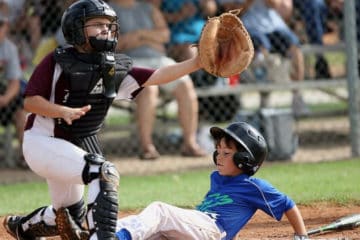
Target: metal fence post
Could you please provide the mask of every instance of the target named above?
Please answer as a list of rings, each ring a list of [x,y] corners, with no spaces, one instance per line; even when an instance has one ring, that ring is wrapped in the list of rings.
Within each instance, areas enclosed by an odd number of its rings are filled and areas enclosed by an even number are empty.
[[[356,19],[355,4],[355,0],[344,0],[345,32],[346,51],[347,57],[347,61],[346,65],[348,86],[349,98],[349,107],[350,129],[351,142],[352,154],[353,157],[360,156],[360,95],[358,71],[358,54],[356,32]]]

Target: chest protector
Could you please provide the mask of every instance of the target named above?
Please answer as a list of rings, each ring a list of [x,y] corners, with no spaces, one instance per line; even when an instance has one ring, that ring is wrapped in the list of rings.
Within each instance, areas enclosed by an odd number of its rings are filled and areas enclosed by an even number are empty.
[[[76,138],[81,138],[95,135],[101,128],[108,110],[114,99],[122,81],[132,67],[132,62],[129,56],[121,54],[115,54],[110,52],[94,53],[80,53],[71,48],[57,48],[55,51],[55,61],[63,68],[63,78],[67,87],[65,96],[61,104],[68,107],[77,108],[87,105],[91,105],[91,110],[79,119],[73,121],[72,125],[68,125],[63,119],[58,119],[54,122],[68,134]]]

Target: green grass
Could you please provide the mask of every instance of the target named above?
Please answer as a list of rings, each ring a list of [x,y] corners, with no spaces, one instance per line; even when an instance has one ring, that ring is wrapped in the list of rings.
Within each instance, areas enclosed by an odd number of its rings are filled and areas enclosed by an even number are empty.
[[[354,160],[346,160],[331,162],[312,163],[300,164],[277,164],[271,167],[262,169],[263,171],[259,172],[259,176],[266,179],[269,179],[272,184],[276,186],[282,191],[286,193],[299,203],[305,204],[309,204],[313,202],[324,201],[328,201],[341,204],[352,203],[360,204],[360,175],[360,159]]]
[[[360,159],[354,160],[344,160],[331,162],[311,163],[273,163],[265,164],[257,174],[256,177],[263,178],[272,183],[275,187],[284,192],[294,199],[297,203],[304,204],[308,204],[326,201],[341,204],[360,204],[360,179],[359,175],[360,165]],[[130,210],[141,209],[153,201],[158,200],[183,207],[192,207],[199,203],[209,187],[209,175],[212,170],[198,170],[175,174],[165,174],[149,176],[125,176],[121,177],[119,192],[121,210]],[[38,207],[49,203],[48,191],[45,183],[20,183],[22,184],[4,185],[0,185],[0,215],[11,213],[21,213],[28,212]]]
[[[119,114],[115,114],[111,115],[110,113],[109,117],[106,118],[106,120],[105,124],[108,125],[115,125],[113,126],[121,125],[125,125],[130,123],[131,121],[131,117],[130,115],[122,114],[124,115]]]
[[[330,65],[344,65],[346,62],[346,54],[343,52],[328,52],[330,53],[326,53],[325,56],[327,60]]]
[[[327,102],[325,103],[314,103],[310,104],[310,102],[308,105],[313,113],[316,112],[323,112],[340,111],[347,110],[348,108],[348,106],[347,102],[338,100],[340,101]],[[281,109],[288,108],[289,108],[289,105],[287,104],[280,104],[276,106],[273,107]],[[258,108],[254,106],[254,107],[245,108],[242,110],[247,110],[252,111],[254,112],[258,110]]]
[[[322,112],[333,111],[344,110],[348,109],[348,105],[346,102],[340,101],[338,102],[324,103],[318,104],[314,104],[310,106],[311,110],[311,111],[316,112]]]
[[[325,54],[324,55],[330,66],[339,66],[339,65],[343,66],[346,62],[346,54],[343,52],[329,52]],[[316,61],[316,57],[315,55],[311,55],[310,57],[309,55],[309,63],[312,65],[314,65]]]

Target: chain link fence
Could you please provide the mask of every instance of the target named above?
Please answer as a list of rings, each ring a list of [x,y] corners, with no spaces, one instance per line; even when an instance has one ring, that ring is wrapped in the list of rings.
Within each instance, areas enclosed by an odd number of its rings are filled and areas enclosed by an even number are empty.
[[[344,23],[345,9],[329,9],[322,19],[323,29],[321,42],[317,42],[318,33],[315,27],[311,28],[305,26],[310,22],[311,13],[301,14],[305,11],[298,5],[294,3],[294,14],[288,19],[287,24],[300,40],[300,51],[304,59],[304,81],[291,81],[293,72],[290,56],[281,50],[287,47],[285,39],[277,38],[277,48],[270,51],[269,55],[264,58],[261,67],[253,63],[248,70],[240,75],[229,78],[218,78],[200,71],[191,75],[198,92],[199,112],[199,125],[197,136],[200,145],[211,153],[212,145],[208,130],[211,125],[226,126],[230,121],[243,120],[253,121],[254,116],[259,116],[259,109],[270,109],[291,111],[291,127],[275,126],[278,130],[274,131],[277,137],[286,139],[289,132],[295,134],[297,141],[292,155],[283,160],[293,159],[293,161],[321,161],[348,158],[352,156],[350,133],[350,117],[348,105],[349,94],[346,81],[348,74],[346,66],[348,58],[345,50],[344,37],[345,30],[348,25]],[[16,42],[19,50],[26,79],[30,75],[34,67],[33,58],[45,43],[49,43],[48,39],[53,37],[60,26],[60,21],[64,6],[61,1],[42,0],[34,1],[9,1],[17,11],[12,22],[10,34],[12,40]],[[140,143],[134,113],[134,104],[113,104],[100,136],[104,153],[111,159],[137,157],[140,151]],[[161,100],[157,109],[156,125],[153,138],[158,151],[164,156],[180,155],[180,150],[182,143],[182,134],[177,115],[177,103],[173,100]],[[293,116],[293,100],[294,88],[300,93],[308,111],[304,114]],[[5,146],[9,142],[14,143],[13,139],[1,137],[1,159],[5,159]],[[0,134],[5,134],[5,128],[1,125]],[[21,150],[15,142],[12,146],[17,150]],[[2,114],[0,118],[7,118],[7,114]],[[357,8],[357,22],[360,14]],[[274,116],[282,117],[280,112],[277,116],[275,111]],[[337,80],[340,84],[331,84]],[[328,88],[325,81],[329,83]]]

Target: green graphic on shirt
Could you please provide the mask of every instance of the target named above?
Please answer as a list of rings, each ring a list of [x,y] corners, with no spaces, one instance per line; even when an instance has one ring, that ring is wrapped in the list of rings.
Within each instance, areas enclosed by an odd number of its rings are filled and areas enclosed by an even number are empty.
[[[228,204],[233,203],[233,199],[230,198],[227,194],[223,195],[222,195],[219,193],[215,193],[207,196],[203,201],[197,208],[199,210],[203,212],[210,211],[208,210],[216,206],[224,205]]]

